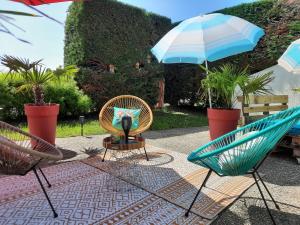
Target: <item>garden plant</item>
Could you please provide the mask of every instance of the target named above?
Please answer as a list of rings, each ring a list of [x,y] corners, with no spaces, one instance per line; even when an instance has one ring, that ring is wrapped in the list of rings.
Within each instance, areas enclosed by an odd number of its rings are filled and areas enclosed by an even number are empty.
[[[250,94],[264,94],[272,92],[268,86],[268,85],[274,78],[271,72],[254,76],[251,76],[248,71],[248,67],[241,69],[231,64],[225,64],[216,69],[208,70],[201,66],[203,69],[207,70],[208,74],[206,78],[202,80],[202,86],[205,91],[205,98],[210,88],[212,95],[219,104],[214,108],[208,109],[208,115],[211,139],[214,139],[237,128],[238,121],[240,117],[240,109],[234,109],[233,105],[236,99],[237,89],[241,90],[244,101],[248,100]]]
[[[34,103],[30,103],[26,102],[24,106],[30,132],[48,141],[53,144],[55,143],[55,135],[57,120],[57,116],[59,112],[59,104],[51,103],[45,103],[45,86],[52,81],[56,81],[59,82],[63,75],[68,79],[68,77],[77,72],[77,68],[73,66],[69,66],[65,68],[60,68],[54,71],[48,69],[42,65],[41,60],[33,61],[26,59],[6,55],[1,58],[1,64],[10,69],[6,76],[19,77],[19,83],[17,86],[17,92],[30,92],[34,100]]]

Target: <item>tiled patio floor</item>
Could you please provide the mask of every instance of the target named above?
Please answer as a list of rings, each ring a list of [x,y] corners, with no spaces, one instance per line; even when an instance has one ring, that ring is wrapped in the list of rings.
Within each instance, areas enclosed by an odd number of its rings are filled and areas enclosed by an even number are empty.
[[[282,154],[268,158],[261,169],[261,171],[268,186],[281,207],[281,211],[276,210],[272,203],[268,203],[278,224],[300,224],[300,168],[293,159],[286,155]],[[229,208],[222,212],[213,224],[217,225],[226,224],[257,224],[262,225],[271,224],[269,217],[257,190],[256,187],[251,187],[244,195]],[[204,143],[208,142],[208,134],[205,128],[192,128],[190,129],[180,129],[158,132],[148,132],[144,135],[148,138],[148,143],[161,149],[171,150],[177,152],[187,153]],[[100,135],[89,137],[74,137],[62,139],[57,139],[57,145],[63,148],[63,152],[67,161],[81,160],[86,158],[95,152],[101,151],[101,147],[102,139],[107,135]],[[129,220],[125,222],[132,224],[142,224],[146,223],[159,224],[167,224],[176,222],[178,224],[195,224],[196,221],[206,223],[204,219],[194,214],[189,221],[185,220],[181,217],[172,217],[172,213],[169,218],[165,218],[162,214],[159,216],[154,216],[152,221],[137,221],[133,216],[134,222]],[[160,207],[168,212],[174,212],[178,215],[183,215],[184,211],[182,208],[172,204],[166,196],[163,197],[158,203],[146,208],[153,211],[153,207]],[[51,222],[44,220],[46,214],[40,215],[34,214],[34,211],[24,214],[20,211],[15,216],[14,220],[9,221],[13,224],[26,223],[21,217],[37,218],[34,224],[51,224]],[[11,204],[11,211],[16,207],[42,207],[40,204],[44,196],[40,194],[35,196],[36,200],[32,201],[22,201],[17,205]],[[69,192],[76,191],[76,182],[63,187],[56,187]],[[177,171],[180,177],[184,177],[187,173],[186,169],[181,170],[179,162]],[[86,212],[86,218],[79,219],[78,222],[89,221],[89,223],[96,223],[94,219],[86,220],[90,215]],[[84,189],[93,192],[92,184],[89,183],[91,179],[87,179],[87,185]],[[105,176],[96,180],[112,181],[112,179],[103,178],[108,175],[97,174],[94,176]],[[143,191],[151,197],[151,193],[143,190],[148,187],[141,186],[141,194]],[[57,201],[59,205],[60,197],[52,191],[54,198],[58,197]],[[71,208],[78,211],[83,210],[80,206]],[[1,219],[0,224],[8,224],[7,220]],[[130,181],[128,184],[132,190],[140,184],[131,186]],[[72,224],[70,219],[66,221],[61,221],[61,223]],[[66,205],[65,215],[71,212]],[[10,190],[6,193],[16,193]],[[0,202],[0,208],[5,204]],[[143,215],[147,211],[140,211]],[[91,165],[97,167],[97,163]],[[77,197],[81,198],[83,197],[77,194]],[[16,185],[21,188],[25,186]],[[85,202],[82,206],[89,203]],[[179,220],[173,218],[175,218],[182,218]],[[82,191],[77,190],[80,194]],[[151,201],[156,202],[153,198]],[[4,212],[0,210],[0,214]],[[102,213],[95,213],[99,215]],[[73,163],[79,163],[78,161]]]
[[[300,167],[289,153],[281,153],[273,155],[266,160],[260,170],[264,175],[264,179],[274,197],[282,208],[280,212],[269,202],[269,206],[278,224],[296,225],[300,224]],[[272,224],[258,192],[257,188],[253,186],[237,201],[229,208],[222,213],[217,220],[213,222],[214,225],[243,224],[261,225]],[[207,128],[190,128],[186,129],[174,129],[166,131],[151,131],[144,134],[148,139],[148,143],[158,147],[188,154],[190,151],[195,149],[205,143],[209,141]],[[69,146],[82,153],[77,158],[83,158],[87,156],[82,151],[83,148],[92,147],[101,147],[102,139],[107,135],[100,135],[89,138],[82,137],[72,138],[70,140],[64,139],[58,139],[57,143],[63,146]]]

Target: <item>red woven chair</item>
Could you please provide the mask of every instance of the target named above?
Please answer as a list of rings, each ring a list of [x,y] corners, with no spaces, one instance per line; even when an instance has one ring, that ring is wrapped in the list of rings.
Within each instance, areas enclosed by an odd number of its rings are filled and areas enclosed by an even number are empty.
[[[37,137],[23,131],[4,122],[0,121],[0,174],[9,175],[18,175],[25,176],[29,171],[33,171],[42,189],[53,212],[55,218],[58,216],[49,198],[42,182],[38,174],[37,170],[39,170],[41,174],[47,183],[50,189],[51,185],[47,179],[45,175],[39,166],[39,164],[43,162],[56,161],[62,159],[63,157],[62,153],[54,146],[47,142]]]

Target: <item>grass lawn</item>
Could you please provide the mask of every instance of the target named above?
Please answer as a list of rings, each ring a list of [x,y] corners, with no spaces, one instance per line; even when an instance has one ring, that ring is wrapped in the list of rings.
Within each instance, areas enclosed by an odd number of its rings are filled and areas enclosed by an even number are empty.
[[[177,111],[154,111],[153,114],[154,118],[153,123],[150,129],[153,130],[162,130],[176,128],[181,128],[196,127],[207,126],[208,122],[206,116],[200,113],[190,112],[184,112],[176,110]],[[58,122],[57,131],[57,137],[62,137],[79,136],[81,133],[81,129],[79,121],[64,121],[62,122]],[[84,135],[90,135],[103,134],[107,132],[104,129],[100,127],[97,119],[88,119],[84,125]],[[22,129],[27,130],[27,126],[23,124]]]

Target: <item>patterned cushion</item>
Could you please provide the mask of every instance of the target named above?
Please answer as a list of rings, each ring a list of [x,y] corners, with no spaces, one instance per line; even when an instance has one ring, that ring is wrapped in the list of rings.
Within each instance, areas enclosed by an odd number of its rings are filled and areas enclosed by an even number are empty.
[[[114,115],[112,123],[113,127],[114,127],[119,130],[123,130],[122,125],[122,118],[125,116],[130,116],[132,120],[132,123],[131,130],[137,129],[139,126],[139,118],[141,111],[140,109],[130,109],[114,107]]]

